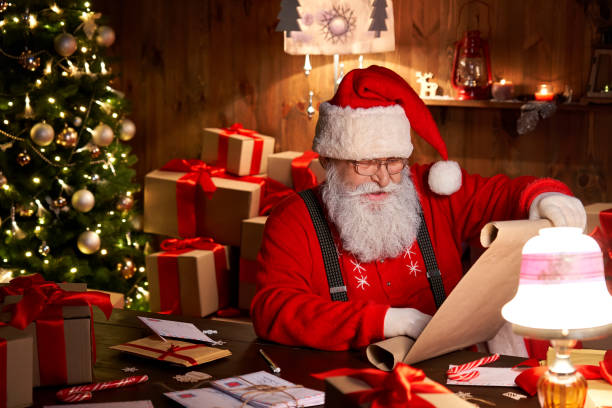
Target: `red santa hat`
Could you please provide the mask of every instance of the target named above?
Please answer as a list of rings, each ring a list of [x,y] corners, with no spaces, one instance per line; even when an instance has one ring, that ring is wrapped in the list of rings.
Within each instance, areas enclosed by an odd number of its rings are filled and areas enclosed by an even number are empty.
[[[319,115],[312,149],[324,157],[348,160],[358,160],[391,157],[409,157],[413,150],[410,135],[410,127],[436,149],[444,160],[437,162],[431,167],[428,179],[431,190],[438,194],[449,195],[455,192],[461,187],[462,179],[461,171],[457,162],[449,161],[446,146],[428,108],[406,81],[394,72],[384,67],[374,65],[364,69],[355,69],[348,73],[339,85],[337,92],[331,100],[320,105]]]

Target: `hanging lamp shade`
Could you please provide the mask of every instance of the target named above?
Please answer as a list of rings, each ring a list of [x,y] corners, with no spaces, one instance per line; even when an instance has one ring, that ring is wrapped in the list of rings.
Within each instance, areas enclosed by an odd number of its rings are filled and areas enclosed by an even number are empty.
[[[541,229],[538,236],[532,238],[523,246],[519,285],[516,294],[502,309],[502,314],[505,319],[513,324],[513,330],[517,333],[528,337],[546,339],[586,339],[605,336],[612,333],[612,297],[606,288],[602,252],[595,240],[582,232],[579,228],[558,227]]]
[[[342,2],[331,2],[327,0],[281,0],[281,9],[278,15],[279,22],[275,31],[284,31],[284,52],[293,55],[306,55],[361,54],[391,51],[395,49],[394,30],[393,5],[391,0],[354,0]]]

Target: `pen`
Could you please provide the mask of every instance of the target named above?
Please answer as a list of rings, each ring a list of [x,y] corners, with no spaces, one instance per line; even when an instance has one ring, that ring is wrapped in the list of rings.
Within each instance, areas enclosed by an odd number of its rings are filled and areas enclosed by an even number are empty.
[[[264,359],[268,364],[273,373],[277,374],[280,373],[281,369],[281,368],[276,365],[265,352],[261,349],[259,349],[259,352]]]

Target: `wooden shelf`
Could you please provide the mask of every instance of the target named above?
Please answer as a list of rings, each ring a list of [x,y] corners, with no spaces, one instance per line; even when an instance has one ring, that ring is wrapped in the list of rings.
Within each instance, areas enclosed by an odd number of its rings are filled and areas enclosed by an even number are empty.
[[[423,100],[427,106],[451,107],[474,108],[514,109],[520,109],[520,107],[523,103],[519,101],[505,101],[483,100],[466,100],[444,99],[434,99],[424,98]]]
[[[423,100],[427,106],[442,107],[476,108],[493,109],[520,109],[526,102],[516,100],[508,101],[482,100],[466,100],[444,99],[434,99],[424,98]],[[576,103],[564,103],[557,105],[557,110],[580,111],[612,111],[612,104],[598,104]]]

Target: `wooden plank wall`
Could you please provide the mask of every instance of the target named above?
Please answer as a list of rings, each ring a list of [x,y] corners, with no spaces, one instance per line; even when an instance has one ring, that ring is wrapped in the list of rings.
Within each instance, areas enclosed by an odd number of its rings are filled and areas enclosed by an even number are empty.
[[[225,127],[237,122],[277,138],[276,151],[309,149],[317,119],[308,120],[306,113],[308,89],[313,89],[315,106],[333,95],[333,65],[331,56],[311,56],[313,71],[308,78],[303,73],[303,57],[283,53],[283,34],[275,31],[280,0],[96,0],[93,7],[102,12],[117,32],[117,40],[111,51],[120,59],[112,67],[120,76],[115,84],[132,102],[132,117],[138,128],[137,136],[131,143],[140,160],[137,167],[139,177],[175,157],[193,158],[199,155],[201,127]],[[490,20],[482,6],[468,5],[459,22],[459,10],[466,0],[394,0],[396,51],[365,56],[365,65],[380,64],[395,70],[417,89],[415,71],[431,71],[445,94],[451,94],[449,79],[454,45],[467,27],[474,27],[478,14],[481,32],[489,32],[493,76],[513,80],[517,93],[532,93],[539,82],[551,82],[556,90],[572,89],[575,97],[583,94],[588,79],[594,30],[593,20],[584,9],[589,0],[541,0],[535,1],[489,0]],[[594,109],[558,111],[551,119],[542,120],[534,132],[520,136],[515,131],[519,110],[434,107],[430,108],[449,147],[449,154],[470,172],[489,175],[501,172],[514,176],[525,174],[558,178],[567,183],[584,202],[612,201],[612,165],[609,133],[612,125],[612,109],[599,106]],[[424,162],[438,159],[434,150],[413,134],[415,149],[412,160]],[[342,57],[347,71],[357,66],[357,56]]]

